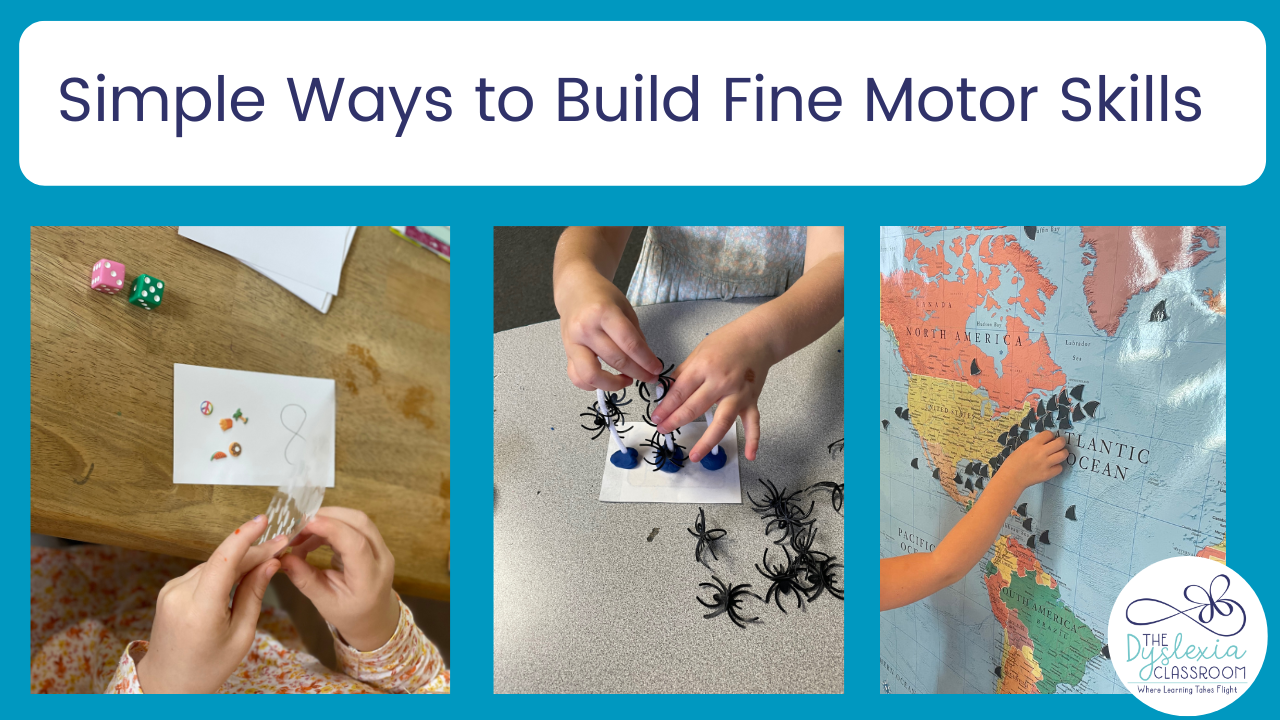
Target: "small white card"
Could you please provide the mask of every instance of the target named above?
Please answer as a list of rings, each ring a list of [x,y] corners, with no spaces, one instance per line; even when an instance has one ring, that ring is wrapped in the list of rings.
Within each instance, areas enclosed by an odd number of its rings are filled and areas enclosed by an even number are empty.
[[[640,458],[637,467],[629,470],[614,466],[608,458],[617,450],[611,439],[608,443],[599,500],[606,502],[644,502],[713,504],[718,503],[741,503],[741,496],[736,427],[728,433],[718,446],[729,455],[726,464],[717,471],[709,471],[698,462],[692,462],[687,459],[688,452],[702,436],[707,426],[705,422],[693,422],[683,427],[675,441],[685,448],[686,461],[683,468],[674,473],[664,472],[644,461],[653,457],[653,449],[642,444],[653,434],[653,428],[644,424],[625,424],[620,429],[632,428],[622,439],[625,446],[637,449]]]
[[[333,380],[174,364],[174,423],[173,476],[175,484],[279,486],[291,483],[333,488],[336,404],[336,388]]]

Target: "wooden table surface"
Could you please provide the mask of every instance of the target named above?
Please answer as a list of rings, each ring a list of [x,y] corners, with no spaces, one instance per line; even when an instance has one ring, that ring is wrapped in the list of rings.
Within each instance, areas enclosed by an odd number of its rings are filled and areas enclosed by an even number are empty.
[[[320,313],[273,282],[229,256],[179,237],[175,228],[58,228],[31,230],[31,523],[33,532],[204,560],[237,525],[265,511],[275,488],[173,484],[172,475],[173,423],[171,419],[174,363],[335,379],[337,392],[335,487],[327,491],[323,504],[362,509],[375,521],[396,559],[395,588],[406,595],[449,599],[449,265],[428,251],[408,245],[381,226],[358,229],[328,315]],[[126,264],[129,280],[143,271],[167,282],[163,306],[150,312],[88,289],[90,266],[103,256]],[[328,565],[328,550],[311,554],[317,565]]]

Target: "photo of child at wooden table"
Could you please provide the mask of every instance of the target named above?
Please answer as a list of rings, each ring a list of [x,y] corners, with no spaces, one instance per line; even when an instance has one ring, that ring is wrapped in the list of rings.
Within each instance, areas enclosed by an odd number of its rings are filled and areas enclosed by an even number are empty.
[[[400,227],[255,227],[107,228],[32,228],[31,692],[36,693],[448,693],[449,510],[448,315],[448,238],[428,246]]]
[[[829,693],[843,691],[844,620],[843,407],[844,228],[820,226],[495,227],[494,270],[494,690],[500,693]]]

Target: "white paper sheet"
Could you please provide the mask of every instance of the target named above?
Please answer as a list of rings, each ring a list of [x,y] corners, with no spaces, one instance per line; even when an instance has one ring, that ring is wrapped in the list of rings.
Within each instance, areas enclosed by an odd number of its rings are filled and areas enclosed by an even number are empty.
[[[174,364],[174,432],[173,475],[175,484],[279,486],[302,481],[313,486],[333,487],[336,404],[335,382],[331,380]],[[223,431],[219,425],[220,419],[231,418],[238,409],[249,421],[233,420],[230,429]],[[233,457],[230,445],[239,442],[241,454]],[[200,411],[206,401],[213,405],[209,416]],[[219,451],[228,456],[214,461],[211,457]]]
[[[240,261],[244,264],[282,287],[322,313],[327,313],[334,296],[324,291],[247,262]]]
[[[642,445],[652,434],[653,428],[642,423],[622,425],[619,429],[632,428],[622,439],[627,447],[636,448],[640,456],[640,463],[636,468],[627,470],[616,467],[608,459],[616,449],[612,441],[608,442],[599,500],[606,502],[714,503],[741,503],[741,496],[736,429],[729,432],[719,445],[729,455],[725,466],[715,472],[706,470],[700,463],[686,461],[684,467],[675,473],[657,471],[643,459],[652,455],[652,449]],[[694,422],[684,427],[676,439],[685,449],[686,455],[706,430],[706,422]]]
[[[338,294],[342,267],[354,228],[350,226],[181,226],[178,231],[182,236],[232,256],[260,270],[265,270],[333,295]]]

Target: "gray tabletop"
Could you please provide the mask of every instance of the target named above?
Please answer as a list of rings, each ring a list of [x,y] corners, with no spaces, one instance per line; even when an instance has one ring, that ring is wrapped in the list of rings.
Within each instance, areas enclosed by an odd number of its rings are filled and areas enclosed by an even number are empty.
[[[577,422],[593,396],[570,385],[557,321],[497,333],[495,337],[494,683],[496,692],[774,693],[843,692],[844,602],[825,594],[800,612],[791,606],[787,615],[748,597],[745,609],[763,621],[740,630],[724,615],[707,621],[695,596],[714,573],[728,583],[750,583],[762,598],[770,584],[754,568],[767,546],[773,563],[778,549],[763,534],[764,524],[747,503],[704,505],[709,526],[727,530],[709,570],[694,561],[695,539],[686,531],[696,519],[698,505],[599,502],[606,438],[593,441]],[[771,369],[760,400],[762,431],[757,462],[739,456],[743,489],[758,497],[756,479],[763,476],[792,491],[823,480],[843,483],[843,454],[829,455],[826,445],[843,436],[843,321],[821,339]],[[638,307],[640,322],[653,351],[669,363],[682,361],[707,334],[757,306],[757,301],[703,301]],[[825,493],[814,493],[818,534],[814,547],[844,560],[844,523]],[[745,439],[738,421],[739,448]]]

